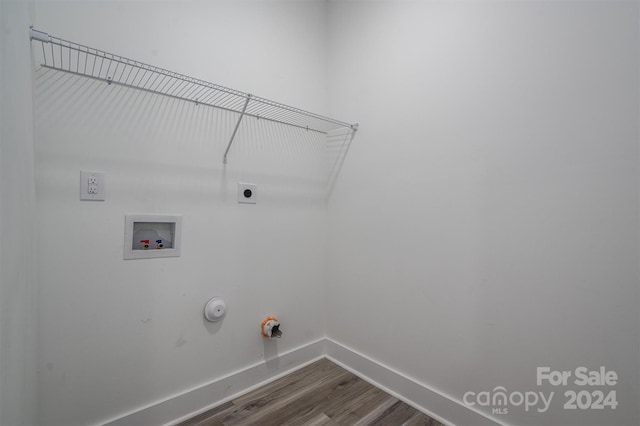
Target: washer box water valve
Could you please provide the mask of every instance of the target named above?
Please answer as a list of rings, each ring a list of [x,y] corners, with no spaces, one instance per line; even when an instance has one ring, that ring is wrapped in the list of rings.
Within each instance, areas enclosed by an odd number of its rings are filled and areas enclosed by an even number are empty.
[[[160,258],[161,257],[179,257],[181,253],[181,243],[182,215],[136,214],[127,214],[125,220],[125,228],[124,259]]]

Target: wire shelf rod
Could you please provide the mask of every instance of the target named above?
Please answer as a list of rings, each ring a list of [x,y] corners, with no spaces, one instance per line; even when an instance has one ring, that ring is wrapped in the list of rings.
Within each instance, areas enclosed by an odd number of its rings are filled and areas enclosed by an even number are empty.
[[[311,128],[307,128],[304,126],[290,123],[267,117],[259,116],[245,112],[245,116],[268,121],[279,124],[286,125],[318,133],[327,134],[327,132]],[[200,102],[193,102],[199,105],[209,106],[229,112],[238,113],[237,110],[227,108],[217,105]],[[112,83],[120,86],[143,91],[148,93],[157,94],[157,92],[126,84],[115,82]],[[63,71],[69,74],[81,76],[100,81],[104,81],[104,79],[77,73],[73,71]],[[184,101],[186,99],[166,94],[162,95],[175,99]],[[42,65],[43,68],[55,70],[59,70],[58,68],[54,68],[50,66]]]

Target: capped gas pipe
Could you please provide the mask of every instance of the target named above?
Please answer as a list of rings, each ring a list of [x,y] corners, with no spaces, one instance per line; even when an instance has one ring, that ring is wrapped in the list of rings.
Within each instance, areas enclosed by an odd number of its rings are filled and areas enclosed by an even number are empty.
[[[261,326],[261,332],[263,336],[271,339],[276,338],[282,338],[282,332],[279,328],[280,324],[276,318],[272,316],[268,316],[262,321]]]

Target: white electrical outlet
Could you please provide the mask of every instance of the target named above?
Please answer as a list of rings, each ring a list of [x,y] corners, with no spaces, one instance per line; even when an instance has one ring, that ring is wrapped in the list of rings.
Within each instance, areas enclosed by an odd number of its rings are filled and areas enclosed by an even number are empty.
[[[257,200],[257,188],[256,184],[238,182],[238,193],[237,195],[238,199],[238,203],[256,204]]]
[[[105,174],[102,172],[80,171],[80,200],[105,201],[106,187]]]

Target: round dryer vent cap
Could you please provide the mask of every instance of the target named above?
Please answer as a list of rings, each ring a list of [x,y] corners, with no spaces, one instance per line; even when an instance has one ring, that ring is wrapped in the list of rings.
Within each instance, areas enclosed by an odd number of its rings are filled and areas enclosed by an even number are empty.
[[[215,322],[221,320],[224,316],[226,312],[226,302],[219,297],[214,297],[207,302],[204,309],[204,315],[207,320],[211,322]]]

